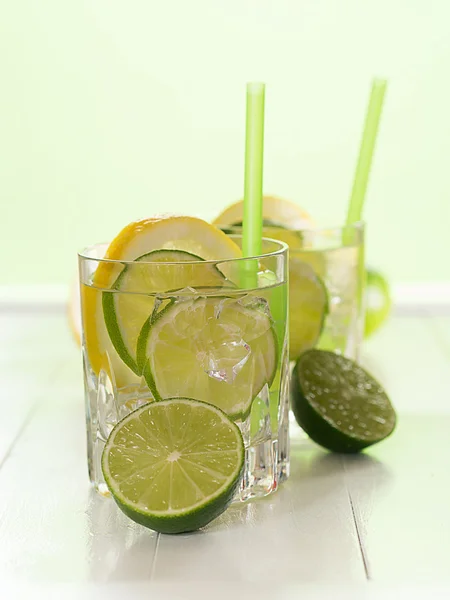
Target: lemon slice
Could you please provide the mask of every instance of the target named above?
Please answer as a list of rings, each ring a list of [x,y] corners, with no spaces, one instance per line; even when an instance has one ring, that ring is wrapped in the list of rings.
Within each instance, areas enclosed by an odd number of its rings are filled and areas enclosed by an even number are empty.
[[[241,257],[241,250],[232,240],[214,226],[194,217],[162,215],[134,222],[124,228],[110,244],[104,258],[116,261],[133,261],[154,250],[179,250],[188,252],[206,260],[218,260]],[[112,289],[124,268],[123,265],[106,261],[100,262],[92,278],[91,285],[82,285],[82,308],[85,344],[91,368],[98,375],[103,367],[110,364],[115,376],[116,384],[118,388],[139,383],[141,378],[125,363],[116,350],[108,332],[103,313],[103,290]],[[126,327],[126,318],[120,322],[122,327]],[[170,281],[167,290],[172,286]],[[135,277],[132,285],[136,285]],[[209,279],[206,285],[210,285]]]
[[[143,373],[155,398],[160,400],[171,397],[190,397],[213,404],[224,411],[231,419],[245,418],[249,412],[254,399],[266,384],[270,387],[276,374],[278,351],[277,337],[273,325],[273,320],[266,300],[252,295],[234,297],[230,296],[219,297],[174,298],[171,303],[155,315],[144,326],[138,342],[138,363],[144,365]]]
[[[313,220],[307,212],[296,204],[286,199],[274,196],[263,196],[263,218],[268,226],[298,230],[310,228],[314,225]],[[229,225],[233,226],[242,223],[243,215],[243,208],[244,204],[243,199],[229,206],[214,219],[213,224],[225,226]]]

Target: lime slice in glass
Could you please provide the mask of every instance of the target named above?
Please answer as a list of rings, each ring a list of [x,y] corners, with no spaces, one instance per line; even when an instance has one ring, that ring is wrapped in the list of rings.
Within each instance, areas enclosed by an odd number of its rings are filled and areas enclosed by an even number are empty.
[[[315,272],[311,266],[292,255],[289,264],[289,315],[290,337],[290,359],[295,360],[305,351],[315,346],[320,337],[328,310],[328,297],[326,288],[323,282]]]
[[[396,414],[387,395],[379,383],[368,374],[365,370],[354,362],[340,355],[327,351],[314,349],[304,353],[297,362],[292,375],[291,398],[293,411],[298,423],[313,441],[332,451],[344,453],[357,452],[384,439],[393,432],[396,422]]]
[[[143,325],[153,310],[156,298],[151,293],[162,292],[175,288],[202,286],[223,286],[225,279],[223,275],[214,264],[205,263],[202,258],[185,251],[163,249],[146,253],[124,268],[112,286],[113,291],[103,292],[102,302],[105,324],[115,350],[126,365],[136,374],[141,374],[136,358],[136,349],[138,337]],[[179,264],[169,266],[165,263],[180,263],[190,261],[187,265]]]
[[[214,404],[235,420],[248,416],[253,400],[266,384],[270,386],[275,376],[277,364],[278,344],[267,300],[251,295],[233,297],[229,295],[220,297],[176,298],[145,324],[138,341],[138,363],[144,365],[143,374],[156,399],[172,397],[190,397]]]
[[[128,415],[115,426],[106,443],[102,457],[102,469],[108,488],[121,510],[134,521],[154,530],[164,533],[178,533],[192,531],[204,526],[223,512],[232,500],[241,478],[245,454],[242,436],[237,426],[218,408],[192,399],[176,398],[144,405]]]

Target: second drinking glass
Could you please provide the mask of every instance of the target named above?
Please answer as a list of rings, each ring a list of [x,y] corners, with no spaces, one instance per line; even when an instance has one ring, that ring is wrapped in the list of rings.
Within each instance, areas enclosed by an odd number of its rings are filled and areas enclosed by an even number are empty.
[[[264,226],[264,235],[287,243],[289,247],[289,307],[290,357],[291,361],[297,360],[303,352],[312,348],[317,348],[336,352],[354,360],[359,361],[364,329],[364,292],[366,276],[364,261],[364,222],[346,226],[331,228],[306,228],[298,230],[269,225]],[[240,226],[219,226],[225,233],[233,235],[240,231]]]

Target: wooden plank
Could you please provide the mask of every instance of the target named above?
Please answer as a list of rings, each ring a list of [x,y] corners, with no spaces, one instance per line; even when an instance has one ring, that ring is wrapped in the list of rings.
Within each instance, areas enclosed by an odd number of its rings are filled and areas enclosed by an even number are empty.
[[[431,316],[429,319],[430,324],[430,328],[435,339],[440,348],[445,355],[448,361],[450,359],[450,316],[443,317],[445,316],[436,317],[438,316]]]
[[[3,417],[0,421],[0,466],[4,459],[39,400],[44,398],[49,384],[69,355],[78,353],[70,338],[61,314],[26,314],[0,312],[0,372],[2,384],[2,397],[4,410]]]
[[[407,413],[450,414],[450,378],[448,377],[449,361],[442,348],[437,342],[428,317],[394,317],[371,338],[365,342],[362,363],[385,387],[394,405],[399,413]]]
[[[447,600],[450,596],[450,586],[435,584],[420,586],[405,583],[400,585],[356,584],[291,584],[281,580],[274,584],[261,583],[255,584],[236,583],[222,580],[219,585],[202,581],[181,583],[161,582],[140,582],[132,581],[103,584],[92,584],[79,582],[57,584],[49,582],[21,584],[5,582],[0,582],[0,591],[5,593],[4,598],[8,600],[22,600],[23,598],[35,600],[122,600],[127,597],[136,600],[228,600],[232,599],[259,600],[271,600],[275,598],[283,600],[297,600],[301,599],[314,600],[397,600],[402,597],[411,600],[422,600],[426,597],[436,600]]]
[[[448,560],[450,553],[450,520],[448,516],[450,489],[448,474],[450,455],[450,439],[448,435],[450,424],[450,381],[448,376],[450,362],[450,319],[446,317],[434,317],[428,312],[424,317],[395,318],[366,345],[365,360],[386,387],[400,415],[397,428],[391,438],[367,451],[364,455],[343,457],[349,490],[369,579],[384,582],[450,583]]]
[[[145,569],[145,576],[149,578],[151,565],[140,562],[136,570],[134,557],[137,552],[150,557],[156,542],[156,535],[133,524],[117,510],[113,502],[103,499],[91,490],[88,481],[86,461],[83,390],[80,353],[71,340],[64,314],[26,313],[0,315],[2,345],[3,351],[0,357],[0,372],[14,401],[8,404],[0,425],[0,449],[7,458],[0,473],[0,574],[5,578],[40,581],[89,580],[96,581],[128,579],[142,574],[140,569]]]
[[[62,369],[45,390],[46,400],[41,404],[5,463],[0,474],[0,578],[42,581],[108,581],[149,578],[156,539],[156,534],[134,524],[119,511],[112,500],[102,498],[92,491],[88,482],[86,458],[83,390],[78,365],[79,360],[77,355]]]
[[[382,582],[450,583],[450,571],[448,567],[450,552],[450,519],[448,515],[450,500],[449,462],[450,458],[450,416],[403,415],[399,420],[398,428],[391,438],[367,451],[365,455],[344,457],[348,488],[352,501],[370,579]]]

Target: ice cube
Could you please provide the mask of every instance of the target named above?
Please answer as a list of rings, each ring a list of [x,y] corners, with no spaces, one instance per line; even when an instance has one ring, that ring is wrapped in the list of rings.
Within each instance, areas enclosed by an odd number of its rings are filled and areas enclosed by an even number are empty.
[[[113,428],[119,419],[118,414],[115,397],[115,391],[113,383],[108,373],[103,369],[101,369],[98,378],[97,399],[96,403],[97,411],[97,419],[98,433],[103,440],[107,439]]]
[[[237,376],[247,362],[251,354],[251,346],[241,338],[237,339],[230,336],[227,341],[223,341],[220,345],[216,345],[212,342],[205,348],[198,352],[197,356],[202,368],[208,376],[219,381],[231,384],[234,382]]]

